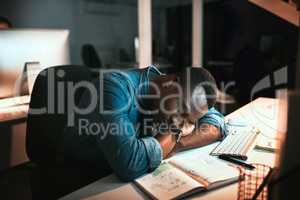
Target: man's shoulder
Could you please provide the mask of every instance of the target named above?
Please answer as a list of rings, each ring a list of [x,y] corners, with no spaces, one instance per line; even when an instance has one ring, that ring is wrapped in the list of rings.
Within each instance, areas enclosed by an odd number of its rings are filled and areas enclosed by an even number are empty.
[[[119,97],[124,96],[127,98],[131,97],[129,96],[134,96],[134,92],[138,84],[138,81],[133,81],[135,80],[131,72],[127,70],[104,70],[106,71],[101,74],[100,74],[98,78],[97,78],[92,81],[97,91],[100,95],[112,95],[116,97]]]
[[[139,80],[141,72],[140,71],[142,70],[136,69],[125,70],[111,69],[113,70],[108,70],[103,73],[100,77],[100,80],[102,77],[104,81],[111,81],[116,82],[120,84],[125,84],[131,82],[133,82]]]

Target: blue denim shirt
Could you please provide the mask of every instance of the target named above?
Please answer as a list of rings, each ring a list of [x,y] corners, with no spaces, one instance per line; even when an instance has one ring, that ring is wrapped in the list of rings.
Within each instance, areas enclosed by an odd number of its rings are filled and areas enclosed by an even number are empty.
[[[108,164],[119,177],[125,181],[130,181],[158,167],[162,160],[162,150],[157,140],[153,137],[146,134],[141,134],[141,127],[136,127],[144,117],[139,111],[139,104],[137,95],[147,94],[149,81],[152,78],[161,74],[157,68],[151,66],[145,69],[133,69],[121,72],[112,72],[104,74],[103,79],[100,78],[100,82],[96,81],[95,84],[99,94],[99,98],[100,106],[93,112],[84,116],[77,116],[77,121],[84,117],[85,121],[84,127],[85,133],[82,129],[79,124],[65,132],[65,152],[68,156],[85,161],[94,161],[99,166]],[[204,123],[212,124],[220,129],[224,137],[225,135],[225,125],[223,115],[213,108],[212,108],[199,120],[199,124]],[[83,95],[81,102],[82,107],[87,107],[86,95]]]

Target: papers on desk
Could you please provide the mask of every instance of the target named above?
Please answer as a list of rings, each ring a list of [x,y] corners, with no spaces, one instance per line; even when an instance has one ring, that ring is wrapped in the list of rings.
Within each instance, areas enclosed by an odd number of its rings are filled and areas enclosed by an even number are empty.
[[[268,138],[264,136],[260,137],[259,139],[256,143],[256,144],[255,148],[261,150],[272,152],[274,152],[279,149],[277,148],[279,147],[276,140],[271,138]]]
[[[139,185],[141,189],[147,193],[154,199],[173,199],[177,197],[182,197],[181,195],[188,193],[193,191],[193,189],[199,188],[204,188],[204,185],[189,177],[182,171],[171,165],[167,163],[164,163],[158,167],[154,172],[136,180],[135,182]]]
[[[203,191],[231,183],[236,182],[239,178],[239,171],[238,169],[223,162],[214,157],[206,155],[198,155],[200,156],[186,157],[179,158],[162,164],[153,172],[135,180],[135,183],[153,199],[176,199],[185,197],[194,193]]]
[[[170,163],[186,172],[191,174],[195,176],[196,177],[200,177],[202,178],[201,182],[205,182],[205,187],[209,187],[214,183],[230,179],[234,177],[238,177],[239,175],[239,171],[237,168],[230,166],[222,161],[221,162],[218,158],[206,155],[196,155],[198,156],[191,157],[187,157],[170,161]]]

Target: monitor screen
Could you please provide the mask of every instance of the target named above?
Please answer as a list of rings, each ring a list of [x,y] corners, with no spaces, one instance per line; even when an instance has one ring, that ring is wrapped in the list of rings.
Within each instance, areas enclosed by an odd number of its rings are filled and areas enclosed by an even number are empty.
[[[32,62],[39,62],[42,69],[52,66],[70,64],[69,49],[69,43],[68,39],[69,35],[69,30],[43,29],[9,29],[9,30],[0,30],[0,98],[11,97],[16,93],[14,85],[22,75],[25,63]]]

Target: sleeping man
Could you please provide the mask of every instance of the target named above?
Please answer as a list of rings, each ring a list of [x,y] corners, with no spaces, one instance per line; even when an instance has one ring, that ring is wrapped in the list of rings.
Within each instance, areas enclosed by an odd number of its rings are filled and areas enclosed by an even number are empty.
[[[217,89],[215,81],[211,74],[203,68],[188,68],[175,74],[162,74],[154,65],[144,69],[133,69],[125,71],[112,71],[101,74],[100,78],[93,82],[96,87],[94,92],[88,91],[82,95],[79,106],[81,109],[88,108],[91,103],[97,102],[97,106],[93,111],[76,114],[74,126],[67,128],[64,135],[64,153],[70,159],[95,166],[102,170],[112,170],[122,181],[130,181],[158,167],[162,160],[179,151],[203,146],[222,139],[226,136],[224,117],[214,107],[216,101]]]

